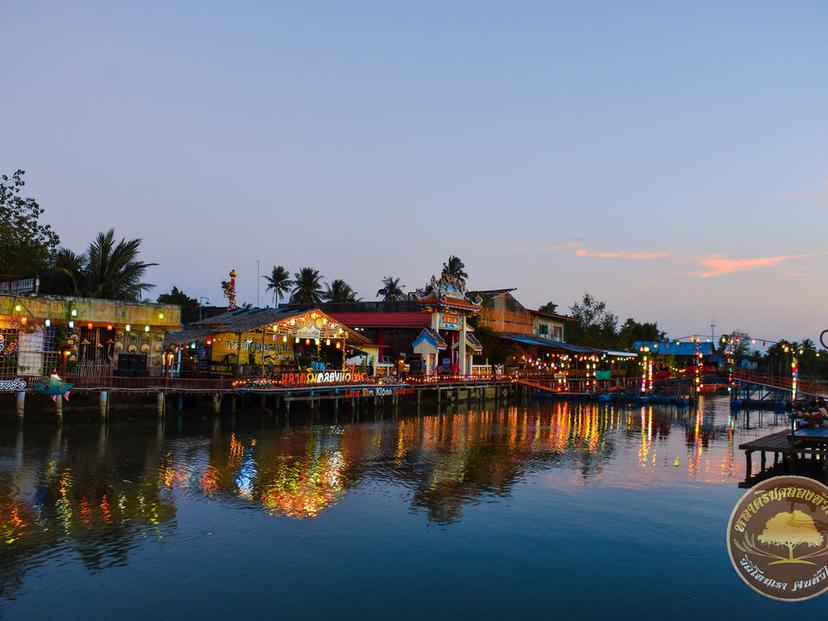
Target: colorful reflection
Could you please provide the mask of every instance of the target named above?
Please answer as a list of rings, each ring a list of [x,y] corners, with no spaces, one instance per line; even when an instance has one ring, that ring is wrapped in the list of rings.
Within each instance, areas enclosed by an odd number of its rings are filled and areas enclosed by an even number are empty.
[[[317,519],[346,498],[350,490],[377,482],[400,490],[412,513],[446,526],[459,521],[474,503],[511,496],[517,484],[529,480],[540,482],[543,495],[590,484],[636,488],[671,484],[678,476],[704,483],[731,483],[744,477],[738,447],[740,435],[762,429],[763,422],[744,422],[728,412],[723,416],[702,403],[696,408],[623,407],[571,402],[539,402],[530,406],[355,421],[288,426],[284,421],[243,417],[205,421],[183,417],[176,423],[130,423],[105,427],[9,428],[0,439],[0,543],[5,553],[0,556],[0,590],[12,589],[21,574],[19,563],[67,546],[92,570],[125,561],[136,541],[161,540],[178,530],[176,518],[180,503],[191,500],[255,509],[277,519]]]

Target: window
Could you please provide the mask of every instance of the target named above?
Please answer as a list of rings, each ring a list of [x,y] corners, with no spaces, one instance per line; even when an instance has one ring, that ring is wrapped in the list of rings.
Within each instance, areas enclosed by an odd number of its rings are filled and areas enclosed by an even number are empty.
[[[549,329],[548,331],[549,326],[546,324],[539,324],[538,327],[538,334],[543,336],[547,336],[549,333]]]

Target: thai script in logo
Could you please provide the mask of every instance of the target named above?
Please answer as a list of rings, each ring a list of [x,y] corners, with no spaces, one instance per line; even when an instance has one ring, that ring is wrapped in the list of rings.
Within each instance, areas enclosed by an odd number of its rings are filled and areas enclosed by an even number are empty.
[[[758,484],[744,495],[736,505],[729,521],[726,536],[729,555],[736,571],[749,586],[761,594],[781,601],[797,601],[814,597],[828,589],[828,487],[818,481],[796,475],[770,478]]]

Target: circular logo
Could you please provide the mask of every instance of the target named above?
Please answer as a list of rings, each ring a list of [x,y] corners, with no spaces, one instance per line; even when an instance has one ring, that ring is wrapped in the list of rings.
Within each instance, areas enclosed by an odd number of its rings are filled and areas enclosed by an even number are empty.
[[[812,479],[796,476],[781,476],[768,479],[758,484],[742,496],[731,514],[726,535],[729,556],[739,576],[754,590],[771,598],[784,601],[798,601],[815,597],[828,589],[828,486]]]

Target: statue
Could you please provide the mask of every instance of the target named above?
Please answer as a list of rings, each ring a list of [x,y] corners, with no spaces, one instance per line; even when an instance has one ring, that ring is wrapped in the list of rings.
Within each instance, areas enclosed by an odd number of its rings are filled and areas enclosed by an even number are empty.
[[[237,274],[234,268],[229,272],[230,280],[228,281],[222,281],[221,285],[223,290],[223,294],[228,300],[228,310],[233,310],[237,308],[236,299],[236,278]]]

